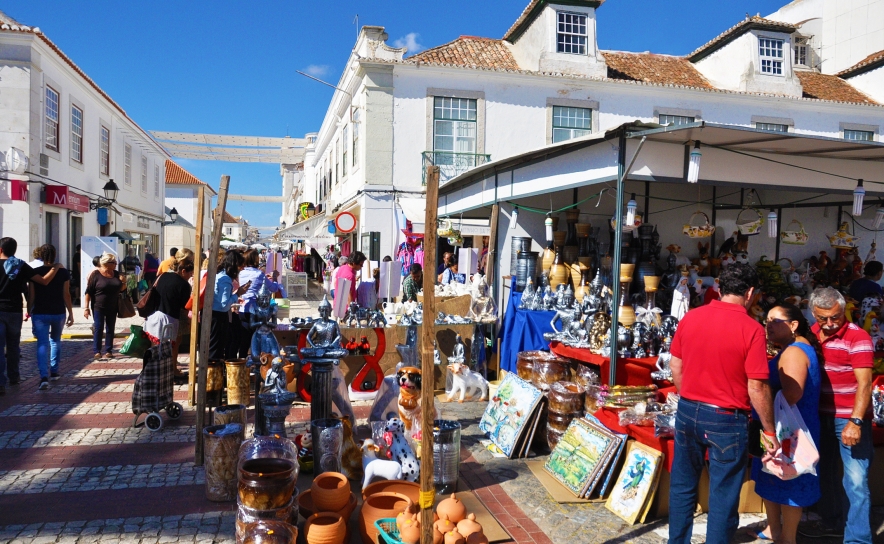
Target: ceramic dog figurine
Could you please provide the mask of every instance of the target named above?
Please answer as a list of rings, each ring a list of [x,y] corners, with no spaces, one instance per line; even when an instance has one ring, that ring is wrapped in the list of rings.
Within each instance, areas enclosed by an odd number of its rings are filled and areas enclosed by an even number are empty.
[[[420,464],[404,434],[404,427],[403,422],[397,418],[390,418],[386,423],[384,437],[388,447],[388,453],[394,461],[398,462],[401,466],[402,472],[402,479],[412,482],[418,481],[420,470]]]
[[[348,416],[343,416],[341,419],[343,426],[343,437],[342,458],[341,463],[342,469],[341,471],[349,480],[360,481],[363,477],[362,453],[354,440],[352,426],[352,422]]]
[[[474,400],[485,401],[488,399],[488,384],[484,377],[480,374],[471,370],[466,364],[460,363],[453,363],[448,365],[448,369],[452,376],[452,388],[447,397],[447,401],[450,402],[459,394],[458,402],[462,404],[467,396],[472,400],[479,394],[480,398]]]
[[[381,448],[374,443],[372,439],[367,439],[361,444],[362,458],[362,466],[364,474],[362,485],[363,489],[371,483],[373,479],[394,480],[398,480],[402,479],[402,466],[396,461],[377,458],[377,454]]]
[[[399,387],[399,412],[401,420],[403,424],[403,429],[406,433],[411,431],[416,420],[420,422],[421,412],[420,402],[422,378],[420,369],[406,366],[399,369],[397,373],[397,380]]]

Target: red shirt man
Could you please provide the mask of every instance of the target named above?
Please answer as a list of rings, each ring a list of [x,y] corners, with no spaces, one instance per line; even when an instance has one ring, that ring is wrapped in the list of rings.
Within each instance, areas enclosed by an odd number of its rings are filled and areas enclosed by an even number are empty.
[[[854,369],[872,369],[874,365],[873,356],[874,352],[871,337],[867,332],[856,325],[846,321],[839,329],[823,340],[820,323],[812,325],[812,332],[820,338],[825,362],[821,385],[820,405],[819,409],[820,413],[841,418],[849,418],[853,415],[858,384]],[[863,417],[868,417],[872,414],[870,404]]]

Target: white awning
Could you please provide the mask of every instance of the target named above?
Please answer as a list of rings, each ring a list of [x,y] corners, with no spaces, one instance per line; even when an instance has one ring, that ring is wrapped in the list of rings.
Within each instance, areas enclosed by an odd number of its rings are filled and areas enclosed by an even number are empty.
[[[420,233],[424,232],[423,226],[425,221],[426,207],[426,200],[422,198],[398,198],[397,200],[407,220],[412,221],[413,232]]]
[[[277,234],[280,241],[291,240],[308,239],[315,235],[317,229],[322,229],[326,223],[326,219],[325,214],[320,214],[300,222],[279,231]]]

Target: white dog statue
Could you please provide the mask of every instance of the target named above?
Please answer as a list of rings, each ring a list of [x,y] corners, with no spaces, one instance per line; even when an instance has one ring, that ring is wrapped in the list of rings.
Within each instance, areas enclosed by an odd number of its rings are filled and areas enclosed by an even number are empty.
[[[466,364],[460,363],[453,363],[448,365],[448,369],[452,376],[452,387],[450,392],[447,397],[447,401],[450,402],[459,394],[458,402],[463,403],[465,399],[484,401],[488,400],[488,383],[482,375],[477,372],[471,370]]]
[[[402,466],[396,461],[377,458],[377,453],[381,449],[370,439],[366,439],[361,446],[363,453],[362,461],[364,473],[364,477],[362,485],[363,489],[370,484],[373,479],[398,480],[402,480]]]

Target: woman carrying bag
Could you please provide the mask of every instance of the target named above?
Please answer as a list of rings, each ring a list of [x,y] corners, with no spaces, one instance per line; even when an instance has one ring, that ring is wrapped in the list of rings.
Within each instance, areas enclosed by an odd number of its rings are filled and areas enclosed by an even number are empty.
[[[98,270],[93,271],[87,281],[87,287],[84,300],[84,317],[93,319],[93,344],[94,358],[99,360],[102,356],[102,339],[104,336],[104,353],[106,358],[110,359],[114,358],[113,351],[114,334],[121,293],[125,296],[126,284],[122,281],[120,273],[116,270],[117,260],[114,254],[106,252],[100,256]]]
[[[790,304],[781,304],[768,311],[766,327],[768,341],[781,350],[769,363],[770,373],[769,381],[772,394],[781,393],[790,406],[797,408],[814,442],[818,445],[820,438],[820,421],[818,411],[821,379],[822,351],[817,338],[810,330],[807,320],[798,307]],[[755,482],[755,491],[763,498],[768,518],[768,527],[756,535],[761,539],[790,544],[796,543],[797,531],[803,508],[811,506],[820,500],[821,495],[819,479],[815,474],[804,474],[792,479],[784,480],[763,470],[763,460],[757,457],[752,460],[752,478]]]
[[[59,375],[62,330],[66,324],[69,328],[74,322],[70,289],[70,273],[66,270],[60,269],[52,280],[45,286],[29,281],[28,311],[32,319],[32,329],[37,342],[37,362],[41,380],[38,389],[43,390],[49,388],[49,379],[57,380]],[[34,270],[37,275],[44,275],[56,263],[56,248],[49,243],[40,247],[40,258],[44,264]]]
[[[175,257],[175,261],[169,266],[170,270],[160,275],[154,287],[159,302],[157,310],[147,318],[144,327],[144,332],[153,344],[159,344],[164,337],[163,332],[167,325],[171,327],[172,349],[173,361],[176,361],[175,376],[184,375],[177,369],[177,357],[179,348],[178,333],[181,313],[184,309],[191,295],[191,287],[189,280],[193,277],[194,269],[193,253],[180,250]]]
[[[232,318],[230,311],[234,303],[238,302],[238,297],[244,294],[250,287],[250,282],[234,289],[234,280],[244,265],[244,258],[237,252],[228,252],[219,266],[219,272],[215,280],[213,304],[211,318],[211,325],[208,356],[210,361],[221,361],[225,360],[230,324]]]

